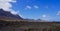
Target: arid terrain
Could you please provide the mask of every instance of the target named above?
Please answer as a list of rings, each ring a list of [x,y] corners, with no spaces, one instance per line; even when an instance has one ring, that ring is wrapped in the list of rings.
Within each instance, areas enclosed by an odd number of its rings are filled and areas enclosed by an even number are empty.
[[[6,21],[0,20],[0,31],[60,31],[60,22],[34,22],[22,21]]]

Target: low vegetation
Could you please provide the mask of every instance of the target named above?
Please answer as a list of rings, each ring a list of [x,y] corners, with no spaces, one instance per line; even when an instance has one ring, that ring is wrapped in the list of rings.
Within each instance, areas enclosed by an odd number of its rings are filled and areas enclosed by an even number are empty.
[[[27,21],[3,21],[3,20],[0,20],[0,31],[41,31],[41,28],[43,28],[42,31],[47,31],[47,29],[48,29],[48,31],[60,31],[60,26],[59,25],[60,23],[57,23],[57,22],[27,22]],[[49,28],[49,29],[48,28]]]

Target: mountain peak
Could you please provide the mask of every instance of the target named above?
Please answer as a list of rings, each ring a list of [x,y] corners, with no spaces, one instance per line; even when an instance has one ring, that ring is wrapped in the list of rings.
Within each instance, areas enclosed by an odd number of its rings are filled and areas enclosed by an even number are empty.
[[[5,17],[15,19],[22,19],[18,14],[14,15],[15,14],[10,14],[12,13],[8,11],[4,11],[3,9],[0,9],[0,18],[4,17],[5,19]]]

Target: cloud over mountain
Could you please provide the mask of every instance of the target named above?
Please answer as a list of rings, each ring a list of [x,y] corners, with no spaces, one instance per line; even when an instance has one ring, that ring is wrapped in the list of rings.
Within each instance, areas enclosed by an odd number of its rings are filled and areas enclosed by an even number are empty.
[[[10,2],[15,3],[17,1],[15,0],[0,0],[0,9],[4,9],[5,11],[9,11],[13,14],[17,14],[17,12],[15,12],[12,8],[12,6]]]

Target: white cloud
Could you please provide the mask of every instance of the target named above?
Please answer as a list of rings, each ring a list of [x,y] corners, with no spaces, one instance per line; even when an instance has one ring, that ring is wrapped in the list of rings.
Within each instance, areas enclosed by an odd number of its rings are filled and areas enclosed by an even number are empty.
[[[36,5],[35,5],[32,7],[28,5],[25,7],[26,11],[28,8],[29,10],[33,8],[34,7],[36,9],[40,8]]]
[[[27,5],[25,9],[31,9],[32,7]]]
[[[34,8],[38,9],[39,7],[36,5],[34,5]]]
[[[51,15],[44,14],[43,13],[42,18],[49,18],[50,16]]]
[[[16,2],[16,0],[0,0],[0,2]]]
[[[60,15],[60,11],[58,11],[56,15]]]
[[[40,19],[48,21],[52,19],[50,15],[46,14],[44,14],[40,17],[43,17]]]
[[[48,16],[44,14],[44,15],[41,16],[44,18],[46,18]]]
[[[5,11],[9,11],[13,13],[11,14],[15,13],[16,14],[14,10],[13,11],[12,6],[10,2],[14,2],[13,3],[17,1],[15,0],[0,0],[0,10],[1,8],[5,10]]]
[[[10,12],[15,15],[19,12],[14,11],[12,11]]]

